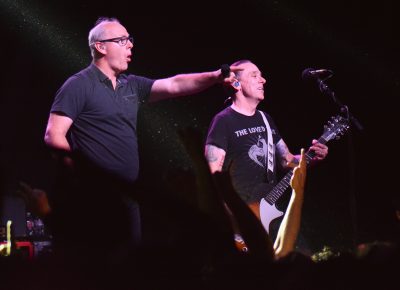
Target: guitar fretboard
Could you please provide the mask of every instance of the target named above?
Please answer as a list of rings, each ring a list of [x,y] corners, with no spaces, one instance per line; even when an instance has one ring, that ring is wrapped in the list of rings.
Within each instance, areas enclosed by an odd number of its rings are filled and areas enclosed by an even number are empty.
[[[275,204],[276,202],[283,194],[290,185],[290,181],[293,175],[293,170],[295,169],[291,169],[281,180],[280,182],[275,185],[275,187],[263,198],[271,205]],[[315,155],[315,151],[307,151],[305,155],[307,164],[309,164],[312,159]],[[324,144],[328,141],[322,136],[318,139],[318,143]]]

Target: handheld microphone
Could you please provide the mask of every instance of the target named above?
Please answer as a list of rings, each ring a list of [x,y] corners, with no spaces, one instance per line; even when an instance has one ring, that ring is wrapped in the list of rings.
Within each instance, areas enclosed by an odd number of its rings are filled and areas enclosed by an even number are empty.
[[[222,75],[224,78],[228,78],[230,75],[230,66],[228,64],[224,64],[222,65],[221,66],[221,71]]]

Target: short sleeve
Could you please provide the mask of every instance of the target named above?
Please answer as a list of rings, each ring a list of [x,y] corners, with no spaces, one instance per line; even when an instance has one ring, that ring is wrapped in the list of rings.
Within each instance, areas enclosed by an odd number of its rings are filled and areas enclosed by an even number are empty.
[[[143,103],[148,101],[151,91],[151,89],[153,85],[155,80],[144,77],[133,75],[129,75],[128,77],[128,81],[132,89],[132,91],[137,93],[139,98],[139,103]]]
[[[51,109],[50,113],[60,113],[74,120],[78,117],[79,113],[83,110],[85,104],[85,100],[86,96],[85,87],[81,79],[76,76],[73,76],[69,78],[57,92],[53,103]]]
[[[213,145],[226,151],[227,151],[228,143],[228,130],[227,125],[223,117],[219,115],[218,115],[213,118],[213,119],[210,125],[207,137],[206,144],[207,145]]]

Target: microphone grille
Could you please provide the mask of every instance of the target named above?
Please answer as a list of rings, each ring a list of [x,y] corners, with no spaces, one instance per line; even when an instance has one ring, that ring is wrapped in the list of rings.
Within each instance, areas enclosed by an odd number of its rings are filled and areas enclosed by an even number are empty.
[[[304,69],[301,75],[302,80],[303,80],[307,81],[312,79],[315,77],[311,74],[311,70],[312,71],[316,70],[312,68],[307,68],[305,69]]]

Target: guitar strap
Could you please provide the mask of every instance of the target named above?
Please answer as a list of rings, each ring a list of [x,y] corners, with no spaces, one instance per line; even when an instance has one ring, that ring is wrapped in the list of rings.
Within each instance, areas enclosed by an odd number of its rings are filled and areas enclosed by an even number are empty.
[[[258,110],[260,113],[262,117],[266,127],[267,131],[268,142],[267,161],[267,176],[269,181],[272,182],[274,181],[274,177],[273,173],[274,169],[274,160],[275,148],[273,143],[272,132],[270,126],[264,113],[263,112]]]

